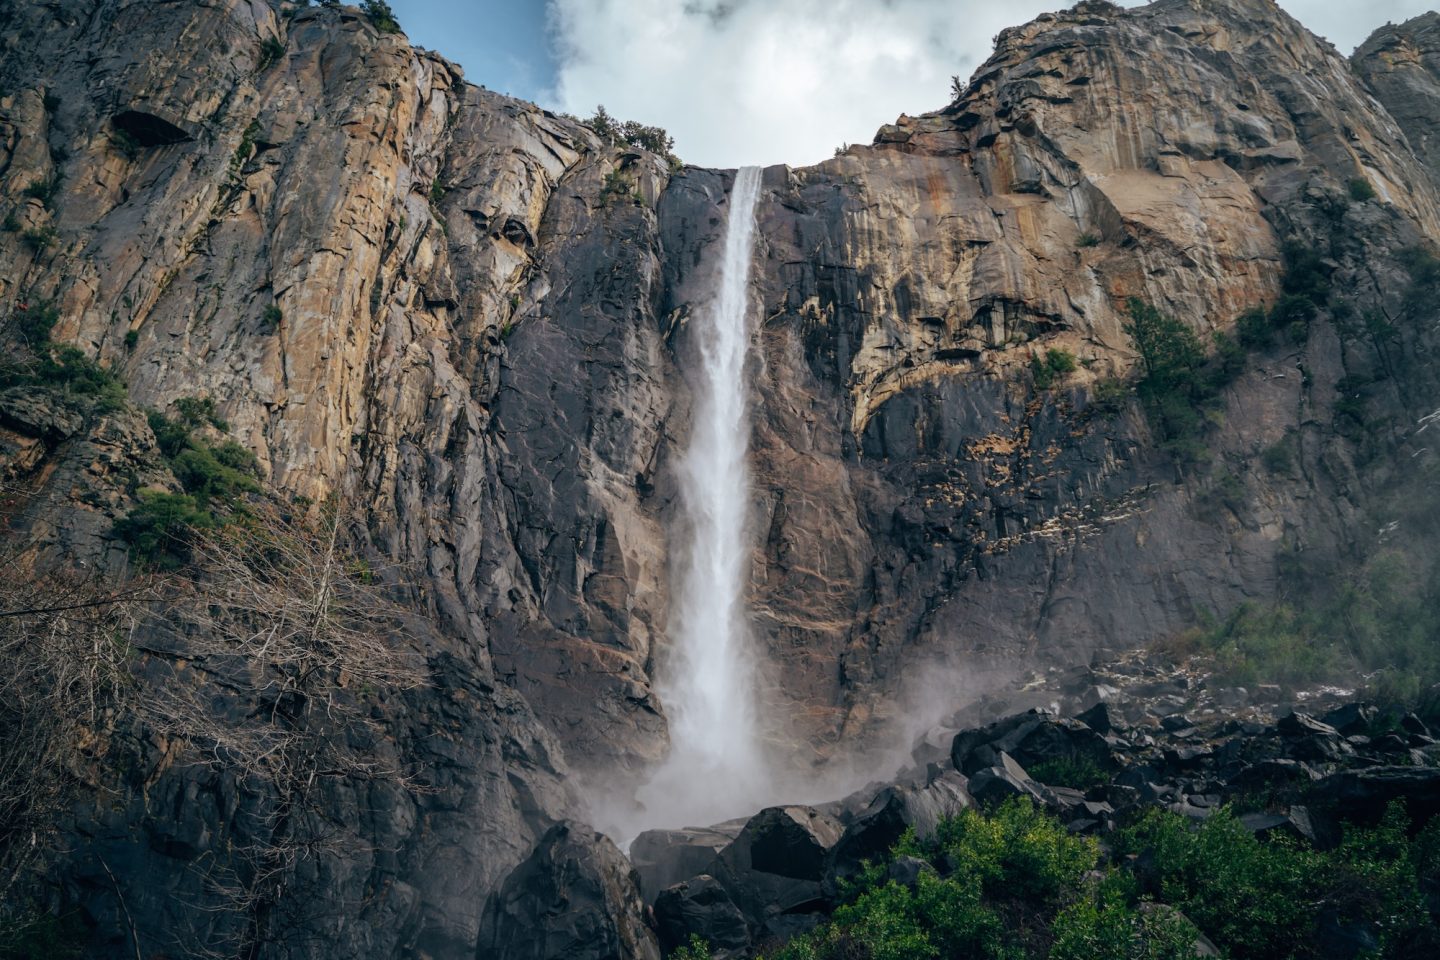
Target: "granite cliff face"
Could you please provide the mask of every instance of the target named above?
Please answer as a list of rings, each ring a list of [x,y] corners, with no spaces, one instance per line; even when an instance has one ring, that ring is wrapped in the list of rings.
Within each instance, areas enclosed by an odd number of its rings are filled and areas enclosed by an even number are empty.
[[[1281,556],[1355,555],[1374,540],[1373,505],[1414,492],[1421,420],[1440,406],[1429,307],[1411,302],[1399,252],[1440,239],[1440,161],[1432,149],[1434,17],[1381,31],[1350,63],[1265,0],[1161,0],[1133,11],[1093,2],[1006,32],[961,97],[943,110],[883,127],[875,142],[809,169],[768,168],[758,214],[752,606],[769,661],[778,737],[819,759],[884,738],[887,721],[905,722],[916,668],[939,661],[971,671],[1078,662],[1100,648],[1125,649],[1280,590]],[[60,0],[0,7],[0,206],[0,305],[53,301],[60,313],[54,333],[121,377],[133,407],[169,410],[180,398],[210,397],[279,499],[338,497],[360,513],[355,548],[399,566],[431,680],[376,713],[397,760],[419,771],[428,789],[367,802],[346,782],[325,796],[348,838],[344,854],[298,877],[309,900],[348,907],[287,940],[246,934],[255,918],[218,918],[197,937],[242,939],[259,955],[457,956],[475,949],[485,900],[556,822],[584,813],[566,779],[618,770],[632,777],[666,751],[664,706],[651,690],[664,647],[669,581],[666,532],[678,497],[671,465],[688,428],[688,317],[706,295],[732,173],[688,168],[607,144],[579,123],[466,84],[456,67],[349,10],[237,1]],[[47,906],[78,906],[99,943],[186,952],[168,939],[210,894],[194,865],[230,855],[246,788],[223,773],[154,762],[166,749],[142,731],[117,732],[115,750],[153,773],[101,775],[67,829],[72,838],[43,885]],[[134,408],[87,422],[12,390],[0,395],[0,478],[23,494],[5,510],[42,567],[82,565],[122,577],[130,565],[112,526],[145,487],[174,487],[151,430]],[[1280,297],[1286,240],[1319,252],[1345,307],[1320,314],[1294,342],[1252,353],[1208,439],[1210,464],[1177,470],[1135,403],[1104,416],[1091,400],[1098,382],[1132,374],[1137,356],[1122,327],[1129,297],[1154,303],[1206,336]],[[1047,348],[1073,352],[1080,368],[1042,391],[1029,366]],[[1360,438],[1336,426],[1361,381],[1370,424]],[[1262,468],[1262,452],[1285,442],[1295,455],[1284,469]]]

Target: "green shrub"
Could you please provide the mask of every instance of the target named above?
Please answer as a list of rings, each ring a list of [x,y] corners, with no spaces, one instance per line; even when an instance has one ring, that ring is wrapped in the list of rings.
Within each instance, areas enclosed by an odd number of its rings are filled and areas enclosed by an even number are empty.
[[[261,321],[265,330],[272,332],[278,328],[283,319],[283,313],[277,304],[269,304],[262,312]]]
[[[10,233],[20,232],[22,225],[14,210],[12,210],[6,214],[2,225],[0,223],[0,230]]]
[[[243,494],[259,492],[259,485],[249,473],[225,462],[217,454],[217,449],[192,439],[188,447],[175,457],[169,466],[188,494],[192,494],[199,505],[207,506],[213,502],[223,503],[235,500]],[[233,453],[225,458],[231,463],[242,462]],[[236,444],[230,443],[218,449],[238,448]]]
[[[1121,378],[1110,376],[1097,381],[1091,391],[1091,408],[1103,416],[1113,416],[1123,411],[1132,394],[1131,387]]]
[[[278,38],[268,37],[260,43],[260,54],[257,64],[257,70],[263,71],[282,57],[285,51],[285,45]]]
[[[662,127],[641,124],[635,121],[618,121],[600,105],[592,117],[583,121],[599,138],[613,146],[625,145],[648,151],[664,158],[673,171],[684,164],[673,154],[674,140]]]
[[[30,182],[23,190],[24,196],[40,200],[43,205],[49,208],[58,192],[63,178],[60,173],[56,172],[44,177],[38,178]]]
[[[1027,770],[1031,777],[1041,783],[1048,785],[1084,790],[1109,780],[1107,773],[1091,758],[1087,756],[1076,757],[1056,757],[1033,764]]]
[[[711,954],[708,943],[697,935],[692,935],[688,943],[670,954],[669,960],[710,960]]]
[[[1075,903],[1058,914],[1053,927],[1055,942],[1050,953],[1050,960],[1187,960],[1198,956],[1195,947],[1199,934],[1193,923],[1173,910],[1150,905],[1144,910],[1136,904],[1134,880],[1128,874],[1111,870]]]
[[[22,242],[34,252],[38,254],[43,252],[58,242],[59,236],[54,227],[48,225],[43,227],[27,229],[21,235]]]
[[[1352,178],[1348,185],[1348,190],[1351,200],[1357,202],[1367,202],[1373,200],[1377,197],[1377,193],[1370,181],[1364,178]]]
[[[51,331],[60,318],[59,310],[52,301],[44,300],[31,301],[23,299],[11,313],[6,326],[17,333],[31,349],[36,349],[50,341]]]
[[[392,9],[385,0],[362,0],[361,9],[367,18],[381,34],[391,34],[401,32],[401,28]]]
[[[1052,348],[1047,350],[1043,357],[1034,357],[1031,361],[1031,369],[1036,388],[1040,390],[1049,390],[1057,380],[1075,371],[1077,367],[1076,357],[1067,350]]]
[[[1152,809],[1116,838],[1117,850],[1152,858],[1156,892],[1163,901],[1179,908],[1214,941],[1237,958],[1289,958],[1297,952],[1299,934],[1314,927],[1319,911],[1308,884],[1320,872],[1321,860],[1316,854],[1284,839],[1263,844],[1227,810],[1216,811],[1197,828],[1178,815]]]
[[[127,396],[124,384],[108,370],[102,367],[78,349],[69,345],[60,345],[43,352],[35,369],[35,378],[38,383],[59,389],[71,397],[82,398],[93,413],[111,413],[123,407]]]
[[[133,351],[138,344],[139,334],[139,330],[127,330],[123,340],[124,345],[128,351]]]
[[[1163,901],[1177,907],[1234,960],[1284,960],[1320,955],[1321,921],[1359,926],[1378,938],[1383,946],[1380,955],[1430,956],[1437,943],[1436,931],[1418,884],[1424,849],[1407,838],[1408,823],[1401,807],[1394,804],[1376,827],[1347,826],[1338,849],[1321,852],[1286,837],[1259,840],[1225,808],[1213,814],[1198,827],[1172,812],[1153,810],[1115,837],[1117,852],[1147,858],[1146,874]]]
[[[224,432],[228,432],[230,426],[219,414],[212,398],[205,396],[198,397],[182,397],[175,400],[173,404],[182,422],[189,428],[199,427],[207,423]]]
[[[987,897],[1016,896],[1048,903],[1058,900],[1065,891],[1077,885],[1082,875],[1097,864],[1099,853],[1095,840],[1070,835],[1063,826],[1025,799],[1013,799],[1000,804],[988,817],[969,809],[942,825],[936,835],[935,848],[960,872],[978,879]]]
[[[172,421],[157,411],[148,411],[147,418],[149,425],[156,438],[161,453],[167,460],[175,458],[184,450],[189,441],[190,428],[182,422]]]
[[[618,199],[631,197],[633,193],[631,185],[618,167],[608,172],[598,196],[598,200],[601,207],[607,207]]]
[[[193,531],[216,528],[217,524],[214,514],[198,505],[194,497],[149,491],[139,494],[139,504],[114,524],[114,533],[129,545],[132,557],[143,565],[165,570],[176,569],[189,561]]]
[[[1080,235],[1075,243],[1078,248],[1092,248],[1098,246],[1101,241],[1100,237],[1094,234],[1086,232]]]

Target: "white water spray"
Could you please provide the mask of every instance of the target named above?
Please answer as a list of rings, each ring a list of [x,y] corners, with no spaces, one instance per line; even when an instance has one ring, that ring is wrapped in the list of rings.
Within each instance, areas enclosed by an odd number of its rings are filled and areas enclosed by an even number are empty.
[[[701,825],[752,812],[768,785],[756,713],[756,676],[744,598],[751,548],[749,531],[750,478],[747,460],[750,432],[745,371],[749,340],[749,287],[761,169],[752,167],[739,169],[732,189],[718,287],[713,303],[699,314],[694,330],[701,367],[695,384],[691,439],[679,467],[683,506],[688,528],[681,578],[670,616],[672,646],[660,687],[670,720],[671,750],[665,762],[637,795],[651,827]]]

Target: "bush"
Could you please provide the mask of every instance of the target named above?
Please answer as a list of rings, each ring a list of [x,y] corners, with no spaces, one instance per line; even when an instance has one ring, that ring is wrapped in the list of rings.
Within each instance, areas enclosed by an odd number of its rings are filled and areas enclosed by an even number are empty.
[[[138,344],[139,334],[138,330],[131,330],[126,332],[123,339],[124,345],[128,351],[133,351]]]
[[[199,427],[207,423],[224,432],[228,432],[230,426],[219,414],[211,397],[182,397],[175,400],[173,404],[183,423],[189,428]]]
[[[692,935],[688,943],[670,954],[669,960],[710,960],[711,954],[708,943],[697,935]]]
[[[392,34],[401,32],[401,28],[389,4],[383,0],[362,0],[361,9],[367,18],[381,34]]]
[[[1108,775],[1093,759],[1087,756],[1058,757],[1042,761],[1030,766],[1027,771],[1034,780],[1047,785],[1085,790],[1108,780]]]
[[[257,70],[263,71],[282,57],[285,51],[285,46],[278,38],[268,37],[260,43],[260,54],[257,64]]]
[[[114,523],[113,532],[129,545],[132,557],[143,565],[165,570],[177,569],[188,562],[194,531],[216,528],[217,524],[214,514],[200,506],[192,496],[145,491],[139,494],[139,505]]]
[[[280,308],[275,304],[270,304],[263,309],[261,319],[262,325],[266,331],[272,332],[278,328],[283,319],[283,314]]]
[[[43,205],[49,208],[58,192],[62,181],[62,176],[57,172],[45,177],[37,178],[29,183],[23,190],[24,196],[40,200]]]
[[[1348,190],[1351,200],[1357,202],[1366,202],[1376,199],[1377,193],[1369,180],[1364,178],[1354,178],[1349,181]]]
[[[1097,381],[1092,389],[1090,397],[1091,408],[1103,416],[1112,416],[1122,412],[1128,403],[1132,393],[1130,386],[1124,380],[1110,375]]]
[[[1067,350],[1051,348],[1047,350],[1043,358],[1038,356],[1031,359],[1031,370],[1037,390],[1049,390],[1057,380],[1073,372],[1078,368],[1075,356]]]
[[[1147,875],[1164,901],[1180,908],[1209,938],[1236,960],[1283,960],[1320,954],[1321,922],[1362,928],[1381,941],[1382,955],[1429,956],[1436,943],[1436,931],[1418,886],[1422,850],[1407,838],[1408,822],[1400,805],[1393,805],[1378,826],[1367,828],[1348,826],[1338,849],[1322,852],[1286,838],[1261,841],[1224,808],[1195,828],[1179,815],[1153,809],[1116,837],[1117,851],[1148,857]]]
[[[1101,240],[1099,236],[1088,232],[1080,235],[1076,242],[1076,246],[1083,249],[1096,247],[1100,244]]]
[[[36,349],[50,341],[51,331],[59,319],[60,313],[51,301],[34,301],[22,300],[11,314],[6,325],[7,329],[12,330],[18,334],[28,347]]]
[[[1053,929],[1055,940],[1049,960],[1189,960],[1198,956],[1195,947],[1200,933],[1187,918],[1171,909],[1147,904],[1148,909],[1136,906],[1134,878],[1112,869],[1078,901],[1057,915]]]
[[[21,235],[22,242],[36,254],[41,253],[58,242],[59,236],[54,227],[48,225],[43,227],[27,229]]]

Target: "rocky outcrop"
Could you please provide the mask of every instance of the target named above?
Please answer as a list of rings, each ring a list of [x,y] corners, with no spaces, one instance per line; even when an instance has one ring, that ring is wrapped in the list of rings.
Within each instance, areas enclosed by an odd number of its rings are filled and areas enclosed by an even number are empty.
[[[1415,151],[1429,166],[1433,178],[1440,178],[1440,140],[1432,105],[1440,94],[1440,14],[1431,12],[1399,25],[1389,24],[1379,29],[1354,54],[1354,64],[1369,89],[1398,123]]]
[[[532,855],[509,876],[487,906],[476,958],[505,957],[520,960],[659,960],[660,954],[654,932],[649,928],[634,869],[609,839],[573,823],[560,823],[547,832]]]

